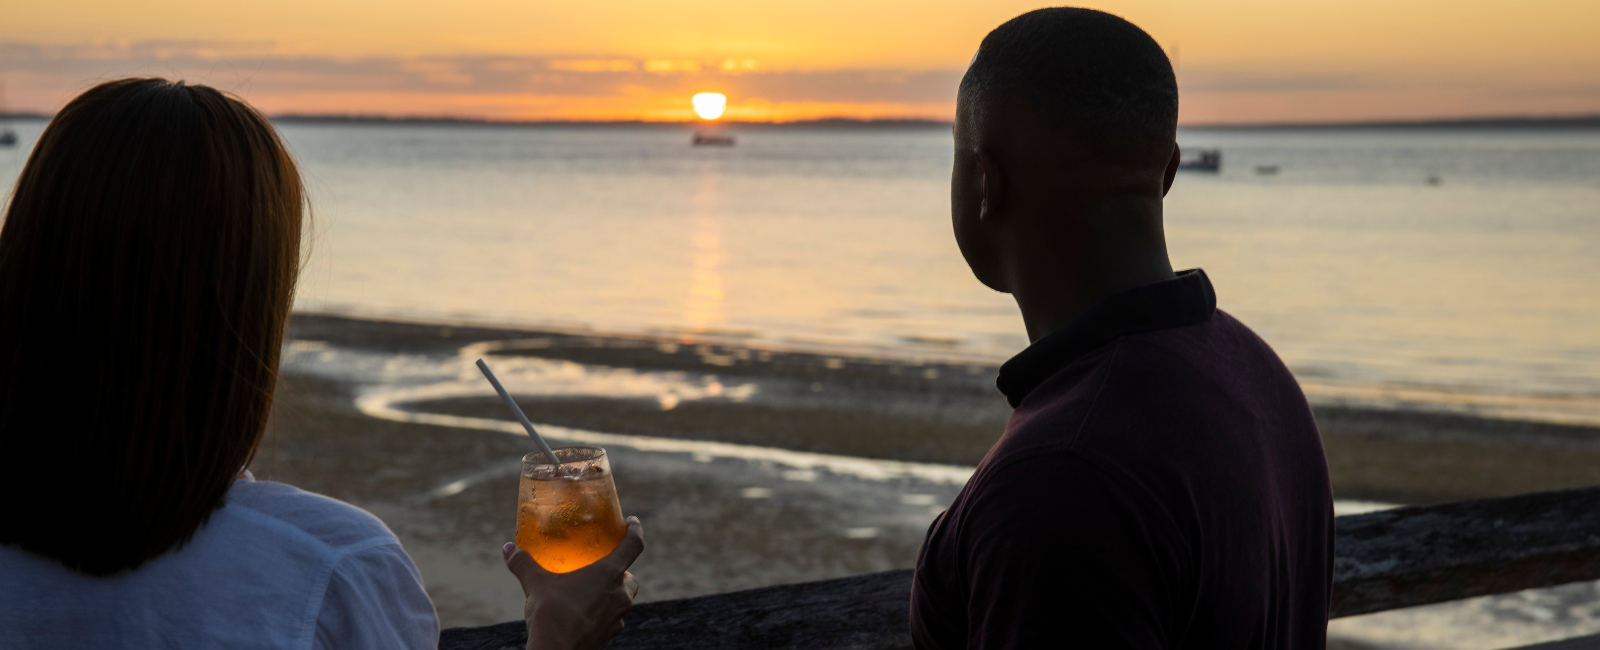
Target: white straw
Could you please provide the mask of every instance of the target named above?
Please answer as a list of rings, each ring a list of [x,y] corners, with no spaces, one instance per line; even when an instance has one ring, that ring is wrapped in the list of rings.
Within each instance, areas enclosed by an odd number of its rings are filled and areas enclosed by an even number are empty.
[[[559,468],[561,463],[554,453],[552,449],[536,430],[530,421],[483,360],[479,359],[476,364],[498,393],[501,398],[526,430],[531,439],[535,441],[541,450],[550,461]]]

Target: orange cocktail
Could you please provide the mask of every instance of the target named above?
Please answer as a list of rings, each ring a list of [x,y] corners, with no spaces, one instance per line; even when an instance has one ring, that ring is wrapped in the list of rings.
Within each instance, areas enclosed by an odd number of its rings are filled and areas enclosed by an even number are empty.
[[[596,447],[569,447],[554,450],[562,465],[555,466],[539,451],[523,457],[517,520],[516,543],[546,570],[557,573],[565,573],[584,567],[609,554],[626,534],[626,525],[623,519],[608,459],[604,449]]]

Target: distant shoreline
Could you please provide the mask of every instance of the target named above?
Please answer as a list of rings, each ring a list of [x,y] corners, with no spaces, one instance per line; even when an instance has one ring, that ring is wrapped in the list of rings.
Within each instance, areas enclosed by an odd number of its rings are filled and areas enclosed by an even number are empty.
[[[1300,123],[1210,124],[1179,125],[1182,130],[1229,130],[1233,131],[1254,130],[1413,130],[1417,129],[1444,130],[1543,130],[1600,129],[1600,115],[1544,117],[1518,116],[1448,119],[1363,121]]]
[[[582,120],[535,120],[515,121],[443,116],[388,117],[383,116],[282,114],[270,117],[276,123],[317,124],[374,124],[465,125],[520,127],[595,127],[599,128],[624,127],[661,128],[677,129],[698,127],[706,124],[696,121],[662,121],[628,120],[592,121]],[[715,122],[714,126],[750,128],[948,128],[951,123],[946,121],[913,119],[876,119],[824,118],[824,119],[781,122],[722,120]]]
[[[1184,130],[1265,130],[1422,129],[1547,130],[1600,129],[1600,115],[1541,117],[1517,116],[1454,119],[1287,123],[1218,124],[1179,125]],[[286,115],[273,116],[275,123],[471,125],[569,128],[576,127],[627,127],[680,129],[702,126],[701,122],[628,120],[622,121],[497,121],[481,119],[448,117],[401,117],[322,115]],[[733,128],[788,129],[848,128],[950,128],[949,121],[914,119],[871,119],[827,118],[823,119],[782,122],[720,121],[715,125]]]
[[[1600,130],[1600,114],[1559,116],[1496,116],[1469,118],[1316,122],[1234,123],[1181,124],[1180,129],[1190,131],[1377,130]],[[619,127],[681,129],[702,126],[698,121],[599,120],[499,120],[454,116],[400,116],[290,113],[270,116],[273,122],[287,124],[413,125],[424,126],[482,126],[528,128],[615,128]],[[739,121],[718,121],[716,125],[740,129],[949,128],[951,123],[945,120],[825,118],[783,122]],[[0,113],[0,120],[49,120],[51,115],[33,112]]]

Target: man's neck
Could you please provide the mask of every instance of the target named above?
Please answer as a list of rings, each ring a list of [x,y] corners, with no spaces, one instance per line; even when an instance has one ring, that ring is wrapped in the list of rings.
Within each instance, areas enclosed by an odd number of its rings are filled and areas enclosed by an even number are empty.
[[[1103,299],[1126,290],[1176,277],[1163,249],[1159,255],[1151,254],[1136,263],[1122,263],[1113,268],[1092,269],[1077,273],[1063,273],[1029,282],[1019,282],[1013,293],[1021,311],[1030,342],[1038,340]]]

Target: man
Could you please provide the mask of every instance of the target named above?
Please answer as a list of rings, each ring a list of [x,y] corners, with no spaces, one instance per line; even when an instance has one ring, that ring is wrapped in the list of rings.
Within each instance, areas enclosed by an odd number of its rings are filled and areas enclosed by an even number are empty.
[[[1016,297],[1032,345],[1002,366],[997,384],[1016,410],[1005,431],[950,508],[931,526],[918,563],[912,598],[912,633],[917,647],[931,650],[1020,648],[1321,649],[1325,642],[1333,547],[1332,503],[1325,460],[1313,417],[1294,378],[1269,347],[1240,322],[1216,308],[1213,290],[1202,270],[1173,273],[1165,249],[1161,204],[1178,168],[1176,81],[1167,57],[1149,36],[1121,18],[1092,10],[1054,7],[1023,14],[986,36],[959,88],[951,210],[959,247],[979,281]]]

